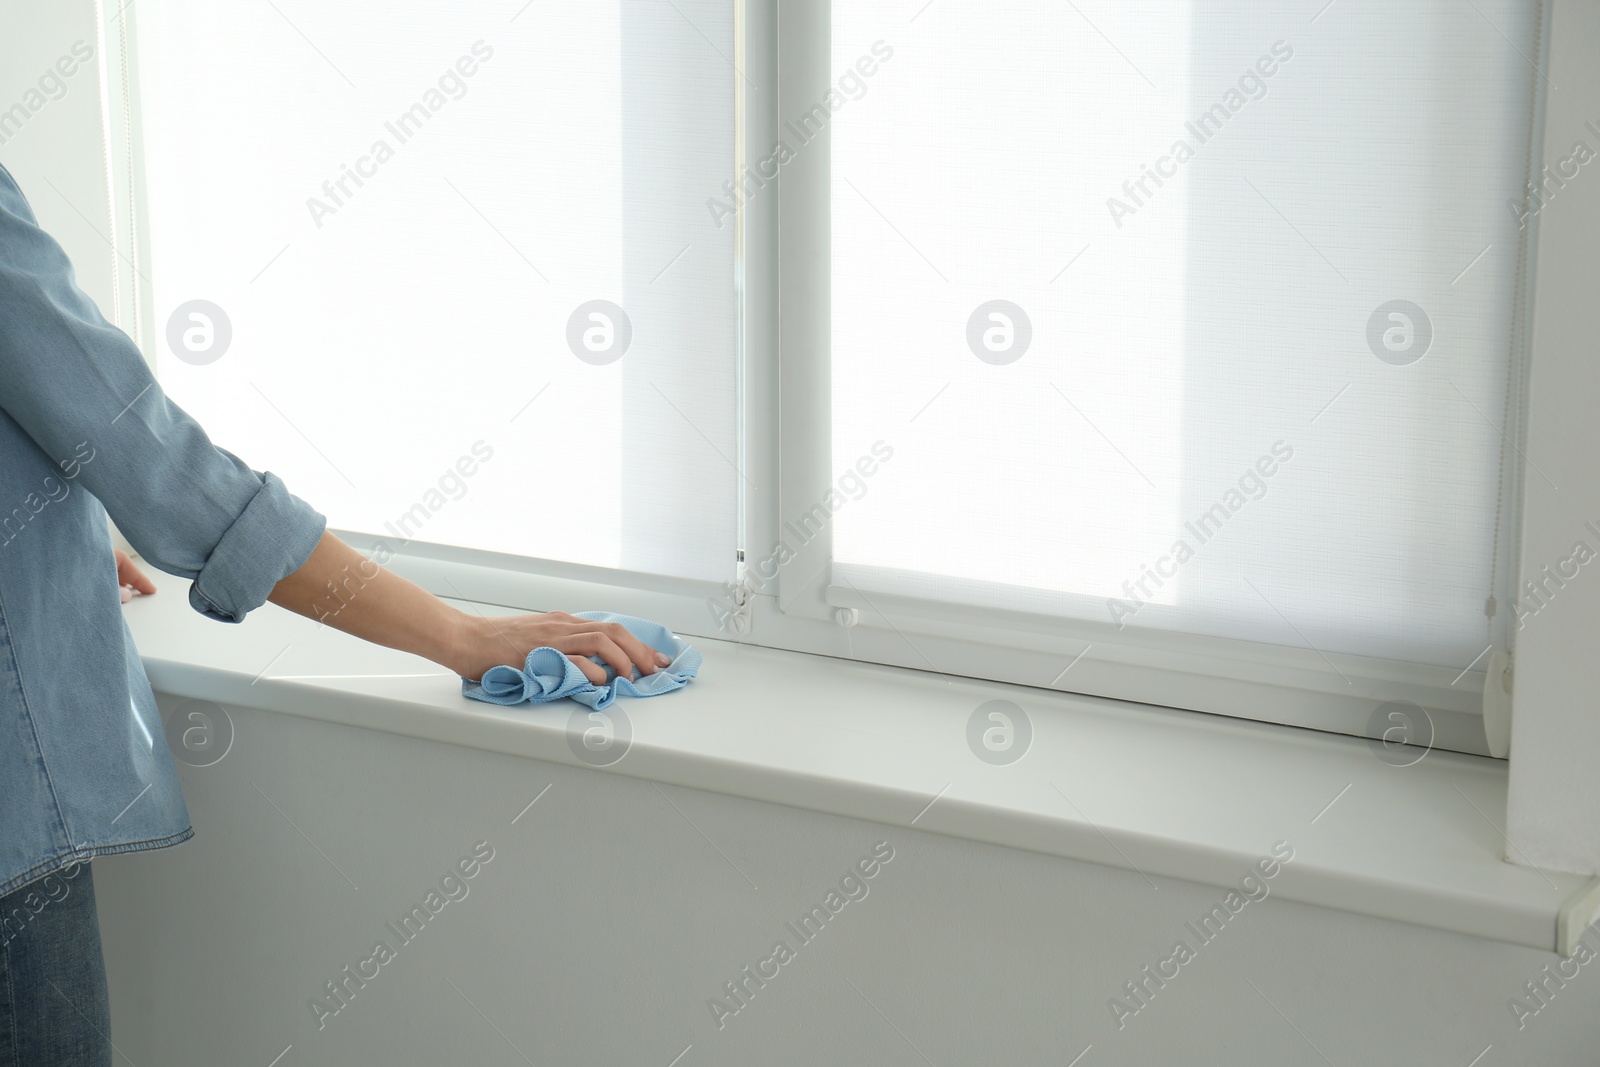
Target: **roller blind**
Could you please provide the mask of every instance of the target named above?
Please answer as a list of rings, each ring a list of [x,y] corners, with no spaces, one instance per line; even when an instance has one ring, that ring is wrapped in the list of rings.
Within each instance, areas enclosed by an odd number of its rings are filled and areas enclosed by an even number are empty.
[[[833,61],[845,101],[831,116],[833,464],[843,470],[879,439],[895,449],[862,496],[834,517],[834,582],[843,586],[1096,621],[1118,635],[1163,630],[1462,668],[1478,657],[1510,614],[1496,592],[1509,550],[1505,503],[1520,477],[1541,477],[1515,454],[1516,343],[1537,48],[1537,4],[1520,0],[1368,2],[949,3],[833,6]],[[894,53],[869,79],[853,72],[877,40]]]
[[[484,6],[399,2],[217,4],[175,0],[137,10],[137,70],[153,344],[163,386],[231,451],[280,476],[342,528],[391,538],[695,579],[723,580],[733,573],[737,522],[734,227],[712,225],[703,206],[734,173],[733,6],[723,0]]]

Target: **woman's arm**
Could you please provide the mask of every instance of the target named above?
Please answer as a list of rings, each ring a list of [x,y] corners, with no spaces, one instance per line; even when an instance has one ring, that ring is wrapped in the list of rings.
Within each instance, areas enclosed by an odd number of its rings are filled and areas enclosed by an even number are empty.
[[[494,618],[475,616],[456,609],[415,584],[378,565],[326,531],[304,565],[277,583],[268,599],[275,604],[371,642],[423,656],[467,678],[477,679],[493,665],[521,665],[529,650],[547,645],[567,654],[592,683],[605,683],[605,671],[586,657],[596,654],[624,677],[631,677],[635,663],[642,674],[652,674],[671,660],[637,640],[623,626],[582,620],[561,612]]]

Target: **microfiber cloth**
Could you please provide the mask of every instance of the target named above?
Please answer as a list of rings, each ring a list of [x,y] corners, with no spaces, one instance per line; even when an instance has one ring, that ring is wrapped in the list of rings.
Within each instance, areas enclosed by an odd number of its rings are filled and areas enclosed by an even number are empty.
[[[521,669],[507,664],[490,668],[478,682],[462,679],[462,694],[468,698],[500,705],[513,705],[525,702],[540,704],[567,697],[598,710],[608,707],[618,696],[651,697],[680,689],[697,675],[702,659],[701,654],[662,625],[627,615],[604,612],[578,612],[575,617],[602,623],[618,623],[648,646],[670,657],[672,662],[652,675],[640,675],[635,666],[633,678],[624,678],[597,657],[588,657],[606,670],[607,682],[603,686],[590,682],[567,655],[548,645],[530,650]]]

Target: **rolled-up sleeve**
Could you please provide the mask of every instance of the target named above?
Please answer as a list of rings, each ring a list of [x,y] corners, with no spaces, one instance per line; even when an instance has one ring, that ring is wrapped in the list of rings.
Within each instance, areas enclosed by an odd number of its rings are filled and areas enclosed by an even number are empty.
[[[323,517],[290,493],[276,474],[262,473],[258,490],[213,548],[190,588],[190,601],[197,611],[222,621],[238,621],[263,602],[279,580],[303,566],[324,529]]]
[[[291,493],[274,474],[256,472],[237,457],[213,444],[200,425],[164,394],[133,342],[105,319],[77,285],[64,250],[40,228],[11,175],[0,166],[0,407],[66,472],[98,498],[131,544],[156,568],[194,580],[189,598],[197,611],[223,621],[237,622],[266,600],[276,582],[304,565],[325,529],[324,516]]]

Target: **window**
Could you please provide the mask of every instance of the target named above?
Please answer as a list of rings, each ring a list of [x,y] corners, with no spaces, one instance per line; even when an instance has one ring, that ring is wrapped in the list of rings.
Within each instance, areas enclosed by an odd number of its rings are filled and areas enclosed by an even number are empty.
[[[500,12],[477,5],[383,3],[222,5],[181,1],[140,13],[136,28],[154,340],[163,385],[231,450],[274,469],[340,528],[412,543],[709,582],[727,577],[737,541],[737,365],[733,230],[705,226],[704,196],[733,172],[734,76],[707,43],[732,39],[731,6],[712,0],[665,4],[601,3]]]
[[[1481,752],[1484,665],[1514,634],[1516,534],[1525,464],[1519,450],[1543,20],[1530,0],[1279,5],[1262,2],[784,4],[714,0],[446,11],[424,4],[220,8],[186,1],[136,13],[136,82],[150,347],[169,392],[255,465],[272,467],[368,549],[381,545],[437,592],[532,608],[616,605],[690,633],[1361,734],[1388,730],[1393,704],[1419,709],[1434,745]]]

